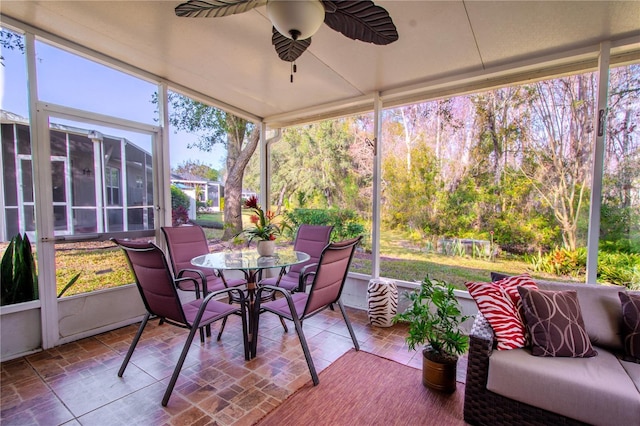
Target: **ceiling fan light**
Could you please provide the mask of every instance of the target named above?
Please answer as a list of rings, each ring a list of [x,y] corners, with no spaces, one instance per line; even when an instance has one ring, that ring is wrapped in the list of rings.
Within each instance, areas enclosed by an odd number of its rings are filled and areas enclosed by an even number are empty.
[[[324,7],[320,0],[269,0],[267,4],[266,11],[269,18],[278,32],[284,36],[293,39],[305,40],[315,34],[324,21],[325,13]]]

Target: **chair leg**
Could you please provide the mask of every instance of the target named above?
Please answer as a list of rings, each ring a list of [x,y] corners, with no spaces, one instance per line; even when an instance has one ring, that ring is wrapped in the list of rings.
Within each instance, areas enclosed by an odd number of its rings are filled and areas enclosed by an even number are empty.
[[[191,328],[191,329],[173,373],[164,395],[162,401],[162,406],[166,406],[176,383],[178,377],[183,365],[189,350],[192,342],[195,335],[196,330],[203,330],[195,324]],[[197,322],[199,322],[200,318],[197,318]]]
[[[228,317],[225,317],[222,323],[217,337],[217,341],[220,341],[221,339],[222,334],[224,330],[227,320]],[[229,294],[228,302],[229,304],[233,304],[233,300],[231,294]],[[210,334],[207,335],[210,336]]]
[[[280,317],[280,321],[282,325],[284,330],[287,334],[288,331],[288,328],[285,322],[283,317]]]
[[[356,351],[359,351],[359,345],[352,327],[345,310],[344,306],[341,301],[342,300],[338,300],[337,302],[340,308],[341,312],[346,324],[355,347]]]
[[[142,334],[151,315],[150,313],[147,313],[143,319],[139,328],[131,344],[123,362],[120,368],[118,373],[118,377],[122,377],[124,372]]]
[[[312,379],[314,386],[319,385],[319,379],[312,359],[310,353],[302,328],[302,324],[294,310],[292,313],[294,325],[302,347],[304,354]]]
[[[220,330],[217,337],[217,341],[220,341],[221,339],[222,334],[224,330],[227,320],[228,317],[225,317],[223,320],[221,325]]]

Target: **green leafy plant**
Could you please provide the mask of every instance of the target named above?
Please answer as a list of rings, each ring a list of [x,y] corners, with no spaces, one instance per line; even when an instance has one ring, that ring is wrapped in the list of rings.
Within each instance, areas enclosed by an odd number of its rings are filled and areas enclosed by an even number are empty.
[[[1,306],[31,301],[38,298],[38,279],[31,244],[27,235],[22,236],[19,234],[12,238],[4,254],[0,265],[1,283]]]
[[[172,225],[175,226],[189,222],[188,212],[190,207],[190,200],[188,195],[175,185],[171,185],[170,189],[171,193],[172,217]]]
[[[27,234],[22,235],[18,234],[12,238],[8,247],[3,256],[0,265],[1,306],[31,301],[38,299],[38,279],[32,247]],[[77,273],[69,281],[58,294],[57,297],[60,297],[77,282],[81,274]]]
[[[331,225],[334,227],[331,235],[331,241],[339,241],[357,237],[366,233],[366,230],[359,215],[353,210],[330,208],[332,209],[311,209],[297,208],[290,212],[285,213],[286,218],[292,225],[292,232],[290,237],[293,238],[297,229],[301,224],[320,225]]]
[[[251,210],[253,213],[250,220],[256,226],[242,230],[239,235],[243,235],[248,237],[250,242],[254,239],[269,241],[275,240],[277,235],[281,235],[285,226],[287,226],[283,223],[275,223],[275,214],[270,211],[264,211],[258,204],[257,197],[252,196],[244,202],[243,207]]]
[[[409,323],[408,335],[406,341],[410,350],[415,350],[417,345],[429,344],[426,349],[432,359],[436,361],[449,361],[456,358],[468,349],[468,337],[460,330],[460,325],[470,317],[462,315],[461,308],[454,292],[454,287],[446,282],[431,278],[427,276],[422,282],[419,291],[405,292],[404,296],[410,301],[409,307],[402,313],[397,314],[394,318],[394,322],[405,321]]]
[[[70,280],[58,294],[57,297],[59,298],[69,289],[76,283],[79,278],[81,274],[82,273],[77,273],[77,274],[73,276]]]

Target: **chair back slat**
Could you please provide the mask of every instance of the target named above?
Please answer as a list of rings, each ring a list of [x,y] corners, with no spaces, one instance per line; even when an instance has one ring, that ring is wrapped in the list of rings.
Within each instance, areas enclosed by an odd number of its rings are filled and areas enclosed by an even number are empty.
[[[164,254],[160,248],[151,242],[136,242],[112,239],[112,241],[122,248],[133,273],[142,299],[148,312],[154,315],[181,323],[186,324],[187,322],[167,263]]]
[[[355,249],[362,237],[352,239],[330,244],[323,251],[319,260],[318,268],[313,280],[305,308],[303,316],[308,315],[333,303],[337,302],[341,294]]]
[[[293,275],[298,276],[303,268],[309,264],[318,263],[323,250],[329,243],[333,226],[311,225],[304,224],[299,227],[294,244],[294,250],[304,252],[310,255],[310,259],[303,263],[294,265],[290,268],[289,275]]]

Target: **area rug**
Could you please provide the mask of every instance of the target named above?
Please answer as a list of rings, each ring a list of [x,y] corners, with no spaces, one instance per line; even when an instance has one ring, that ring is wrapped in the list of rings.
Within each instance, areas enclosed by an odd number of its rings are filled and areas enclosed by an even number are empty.
[[[422,371],[363,351],[350,350],[319,374],[320,384],[314,387],[310,381],[257,423],[258,426],[307,425],[402,425],[419,424],[442,425],[464,425],[463,414],[464,385],[458,382],[456,391],[452,394],[445,394],[427,389],[422,384]]]

